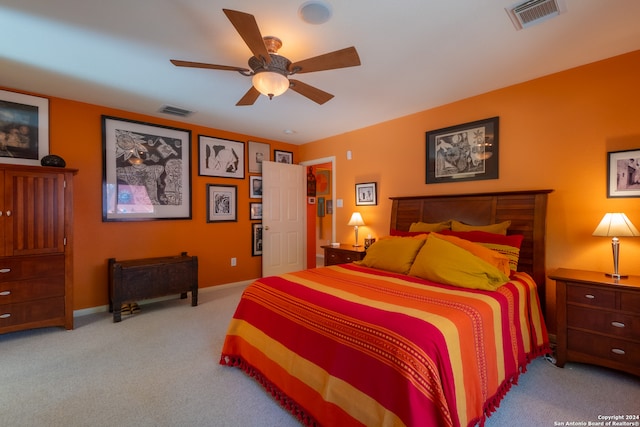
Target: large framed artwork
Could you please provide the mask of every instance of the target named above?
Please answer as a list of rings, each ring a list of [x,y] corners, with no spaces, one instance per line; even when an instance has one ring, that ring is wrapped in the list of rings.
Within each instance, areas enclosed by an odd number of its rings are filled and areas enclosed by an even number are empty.
[[[262,161],[270,161],[270,145],[266,143],[255,142],[250,140],[248,143],[248,171],[251,173],[262,173]]]
[[[245,146],[243,142],[199,135],[199,175],[204,176],[221,177],[243,179],[245,175]]]
[[[49,154],[49,99],[2,90],[0,91],[0,163],[7,163],[29,165],[40,165],[40,159]]]
[[[426,132],[426,184],[494,179],[498,179],[498,169],[499,117],[495,117]]]
[[[237,186],[233,185],[207,184],[207,222],[237,222]]]
[[[640,149],[620,151],[608,152],[607,198],[619,198],[640,197]]]
[[[102,116],[103,158],[103,221],[121,221],[175,219],[191,219],[191,131],[182,129],[106,116]]]

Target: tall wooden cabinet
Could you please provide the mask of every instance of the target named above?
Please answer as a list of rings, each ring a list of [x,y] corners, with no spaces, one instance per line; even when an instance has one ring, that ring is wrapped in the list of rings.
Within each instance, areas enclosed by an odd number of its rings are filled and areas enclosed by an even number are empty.
[[[0,333],[40,327],[62,326],[68,329],[73,329],[73,239],[72,232],[73,210],[73,180],[76,170],[59,168],[0,164],[0,320]]]

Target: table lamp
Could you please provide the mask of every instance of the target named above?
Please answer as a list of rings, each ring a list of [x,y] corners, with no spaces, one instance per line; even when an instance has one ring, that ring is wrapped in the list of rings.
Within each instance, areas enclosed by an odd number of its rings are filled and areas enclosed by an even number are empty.
[[[359,212],[354,212],[351,217],[348,223],[349,226],[354,226],[355,234],[355,244],[352,246],[356,247],[360,246],[358,243],[358,226],[360,226],[365,225],[365,224],[361,215]]]
[[[619,237],[635,237],[640,236],[640,232],[638,230],[630,221],[624,213],[606,213],[601,221],[593,233],[594,236],[612,237],[612,248],[614,268],[614,273],[604,273],[608,276],[617,279],[628,277],[628,275],[621,275],[618,270],[619,250]]]

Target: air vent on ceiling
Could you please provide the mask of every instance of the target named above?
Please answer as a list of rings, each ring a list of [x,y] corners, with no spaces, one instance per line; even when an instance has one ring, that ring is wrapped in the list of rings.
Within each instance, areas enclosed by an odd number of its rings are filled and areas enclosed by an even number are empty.
[[[186,117],[192,114],[194,112],[192,111],[177,107],[168,105],[164,105],[160,108],[159,112],[163,113],[182,117]]]
[[[517,30],[520,30],[542,22],[550,18],[557,16],[566,11],[566,6],[563,0],[530,0],[513,5],[506,10],[513,23]]]

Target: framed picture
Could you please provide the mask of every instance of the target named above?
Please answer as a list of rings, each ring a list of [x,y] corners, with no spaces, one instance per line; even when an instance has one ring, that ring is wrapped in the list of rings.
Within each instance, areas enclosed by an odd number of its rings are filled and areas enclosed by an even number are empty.
[[[256,202],[250,202],[250,220],[261,220],[262,218],[262,203]]]
[[[249,198],[262,198],[262,177],[260,176],[250,176],[250,187],[249,189],[250,193]]]
[[[245,173],[245,159],[244,142],[223,139],[201,135],[199,135],[199,175],[204,176],[222,177],[231,178],[244,179]]]
[[[355,185],[356,197],[356,206],[369,206],[377,205],[377,182],[371,182],[369,183],[361,183]]]
[[[249,173],[262,173],[262,161],[270,161],[270,144],[264,143],[249,141],[248,144],[248,169]]]
[[[106,116],[102,116],[103,158],[103,221],[122,221],[168,219],[191,219],[191,132],[187,130]]]
[[[321,196],[326,195],[330,195],[331,191],[331,170],[325,169],[317,169],[315,174],[316,180],[316,195]]]
[[[252,223],[252,256],[262,256],[263,243],[262,234],[263,228],[262,223]]]
[[[0,90],[0,162],[7,163],[39,166],[41,158],[49,154],[49,99],[23,94]]]
[[[233,185],[207,184],[206,188],[207,192],[207,222],[233,222],[237,221],[237,186]]]
[[[608,157],[607,190],[607,198],[621,198],[640,197],[640,149],[634,149],[625,151],[609,152]]]
[[[326,214],[330,215],[333,214],[333,201],[331,200],[327,200],[326,203]]]
[[[498,165],[499,117],[491,118],[431,131],[426,133],[426,184],[494,179],[498,179]]]
[[[278,163],[282,163],[293,164],[293,153],[288,151],[276,150],[274,150],[274,161]]]

